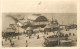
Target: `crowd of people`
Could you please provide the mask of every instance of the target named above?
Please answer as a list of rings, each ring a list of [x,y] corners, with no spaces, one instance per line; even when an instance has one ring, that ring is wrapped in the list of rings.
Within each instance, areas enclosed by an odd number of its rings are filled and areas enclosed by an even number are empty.
[[[12,37],[4,38],[5,39],[5,42],[9,40],[9,42],[11,47],[15,47],[15,42],[12,41],[13,38]],[[36,37],[36,39],[40,39],[40,35],[36,33],[34,33],[30,35],[27,34],[25,35],[27,37],[30,39],[32,38],[32,35],[34,35],[34,37]],[[45,35],[49,35],[50,34],[50,32],[47,32],[45,33],[44,31],[43,34],[46,34],[43,36],[44,39],[45,40]],[[28,40],[25,41],[26,44],[26,47],[28,47]],[[66,37],[70,36],[71,34],[70,32],[69,35],[68,34],[65,34]],[[63,34],[60,34],[61,36],[64,36]],[[4,42],[2,41],[2,45],[5,45],[3,44]],[[75,36],[75,34],[72,35]],[[42,32],[40,32],[41,34]],[[21,36],[21,35],[18,35]],[[22,34],[22,35],[24,35]],[[54,32],[53,32],[54,33]],[[36,35],[37,34],[37,35]],[[15,36],[14,37],[15,37]],[[15,38],[16,39],[16,38]],[[67,38],[66,38],[67,39]]]

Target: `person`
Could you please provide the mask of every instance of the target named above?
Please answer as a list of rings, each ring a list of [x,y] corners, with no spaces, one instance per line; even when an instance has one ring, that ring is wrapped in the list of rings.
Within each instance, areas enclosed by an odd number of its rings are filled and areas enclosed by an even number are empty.
[[[27,44],[27,39],[26,42]]]
[[[68,34],[66,34],[65,37],[66,37],[65,40],[68,40]]]
[[[27,43],[26,46],[27,47],[28,47]]]
[[[27,39],[26,41],[26,48],[28,46]]]
[[[3,40],[2,42],[2,47],[3,45]]]
[[[74,36],[75,36],[74,32],[73,35]]]
[[[14,42],[13,42],[12,46],[14,46]]]
[[[47,34],[48,36],[48,31]]]
[[[71,33],[68,34],[71,35]]]
[[[10,38],[10,44],[12,42]]]
[[[37,39],[39,39],[39,35],[38,34]]]
[[[68,34],[64,35],[67,37],[68,37]]]
[[[13,47],[14,46],[14,42],[10,44],[12,45],[11,46]]]

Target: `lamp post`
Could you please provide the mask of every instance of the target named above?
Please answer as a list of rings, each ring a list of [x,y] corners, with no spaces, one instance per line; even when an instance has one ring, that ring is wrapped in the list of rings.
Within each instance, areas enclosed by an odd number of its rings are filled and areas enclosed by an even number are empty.
[[[9,24],[9,28],[10,26],[12,31],[13,30],[14,24]],[[13,38],[13,33],[11,33],[11,37]]]
[[[19,39],[19,24],[17,24],[18,30],[18,41]]]
[[[60,35],[59,37],[60,33],[60,26],[59,24],[58,33],[58,47],[60,44]]]

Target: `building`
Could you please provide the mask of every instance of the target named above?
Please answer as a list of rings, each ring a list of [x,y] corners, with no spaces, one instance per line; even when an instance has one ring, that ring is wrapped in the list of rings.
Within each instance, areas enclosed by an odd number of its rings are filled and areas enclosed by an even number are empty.
[[[25,28],[25,31],[28,27],[32,27],[33,30],[37,30],[36,29],[39,31],[41,30],[44,31],[46,29],[49,29],[49,31],[56,30],[58,29],[58,25],[59,25],[57,20],[53,20],[53,16],[52,19],[52,21],[50,21],[44,16],[40,16],[42,15],[38,16],[33,16],[27,17],[27,20],[29,21],[24,22],[24,24],[22,28]],[[21,21],[20,20],[20,22],[21,22]],[[48,28],[47,27],[48,25]]]
[[[30,21],[32,25],[33,29],[34,28],[40,27],[43,28],[49,23],[47,18],[44,16],[40,16],[36,17],[33,21]]]

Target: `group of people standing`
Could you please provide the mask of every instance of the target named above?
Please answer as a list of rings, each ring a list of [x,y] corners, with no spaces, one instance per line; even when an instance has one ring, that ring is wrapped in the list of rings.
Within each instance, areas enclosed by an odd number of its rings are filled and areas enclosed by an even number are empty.
[[[5,41],[6,42],[9,40],[11,48],[12,46],[13,48],[15,44],[14,43],[9,37],[8,40],[6,38]],[[4,41],[2,40],[2,47],[4,44],[3,45]]]

